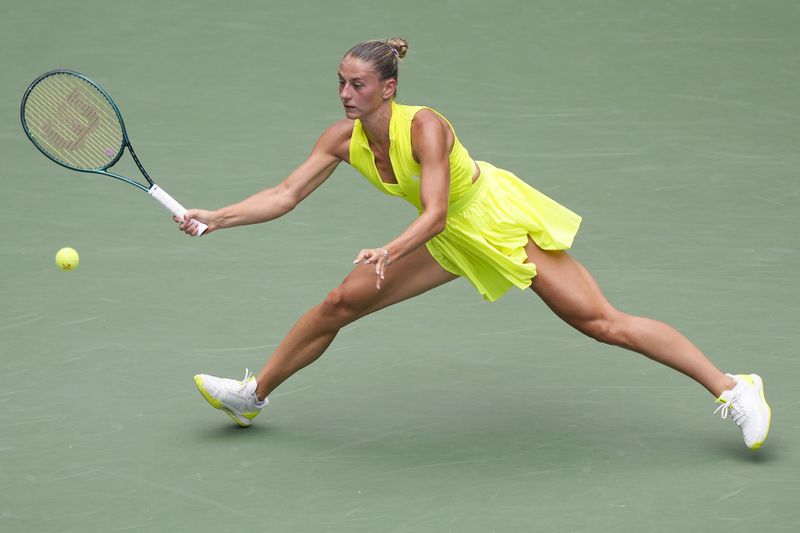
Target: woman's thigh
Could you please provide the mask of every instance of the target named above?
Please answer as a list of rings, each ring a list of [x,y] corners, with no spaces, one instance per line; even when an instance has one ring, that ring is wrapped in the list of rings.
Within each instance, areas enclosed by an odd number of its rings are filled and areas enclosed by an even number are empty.
[[[375,266],[371,264],[364,264],[356,266],[337,288],[329,293],[326,302],[333,306],[346,309],[360,317],[388,306],[419,295],[459,277],[447,271],[432,257],[427,248],[423,245],[404,257],[388,266],[380,289],[376,289],[376,277]]]
[[[607,300],[591,274],[574,258],[564,251],[546,251],[539,248],[534,242],[529,240],[526,250],[529,262],[534,263],[538,269],[532,283],[532,288],[549,307],[561,318],[572,326],[582,329],[585,325],[594,321],[611,319],[617,312]]]

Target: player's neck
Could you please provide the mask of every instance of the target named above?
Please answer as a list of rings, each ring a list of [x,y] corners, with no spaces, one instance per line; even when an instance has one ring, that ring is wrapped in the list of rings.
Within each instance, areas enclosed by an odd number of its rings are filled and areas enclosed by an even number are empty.
[[[374,112],[364,116],[360,119],[365,133],[370,143],[381,146],[388,147],[389,143],[389,129],[392,113],[392,109],[391,100],[388,100]]]

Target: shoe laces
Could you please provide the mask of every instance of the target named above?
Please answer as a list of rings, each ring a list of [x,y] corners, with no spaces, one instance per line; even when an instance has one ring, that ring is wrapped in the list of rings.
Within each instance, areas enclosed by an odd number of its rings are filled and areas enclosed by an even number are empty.
[[[746,410],[739,400],[741,399],[738,394],[733,396],[716,408],[714,414],[721,411],[721,418],[726,419],[730,413],[730,415],[732,420],[741,428],[743,424],[749,417]]]
[[[246,368],[246,371],[243,379],[240,381],[241,385],[239,389],[239,392],[244,392],[250,380],[250,379],[255,375],[250,372],[250,370]]]

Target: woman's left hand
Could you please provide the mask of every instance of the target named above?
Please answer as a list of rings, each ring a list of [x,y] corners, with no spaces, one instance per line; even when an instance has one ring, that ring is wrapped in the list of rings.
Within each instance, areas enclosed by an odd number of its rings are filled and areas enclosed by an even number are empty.
[[[391,263],[390,252],[384,248],[362,249],[353,262],[355,264],[375,264],[375,268],[377,279],[376,287],[379,291],[381,287],[381,281],[385,279],[385,273],[386,269]]]

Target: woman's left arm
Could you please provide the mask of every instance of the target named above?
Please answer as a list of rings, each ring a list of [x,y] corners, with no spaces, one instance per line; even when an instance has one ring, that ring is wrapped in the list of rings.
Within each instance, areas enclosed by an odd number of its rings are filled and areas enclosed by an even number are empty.
[[[375,264],[378,290],[386,268],[392,262],[400,259],[442,232],[446,226],[450,187],[450,171],[447,128],[432,111],[422,110],[415,115],[411,128],[412,147],[421,167],[420,186],[420,198],[423,211],[397,238],[380,248],[362,250],[353,263]]]

